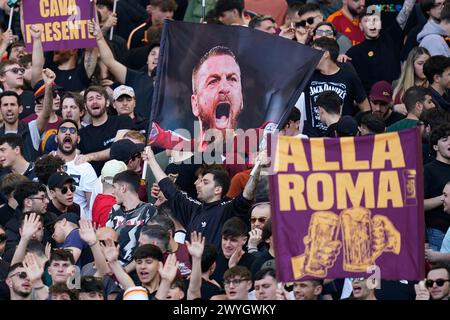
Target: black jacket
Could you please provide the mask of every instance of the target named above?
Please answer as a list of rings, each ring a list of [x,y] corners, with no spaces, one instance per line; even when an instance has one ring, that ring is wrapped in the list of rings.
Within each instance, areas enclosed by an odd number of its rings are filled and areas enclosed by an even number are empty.
[[[221,200],[210,203],[202,203],[187,196],[185,192],[179,191],[173,182],[168,178],[164,178],[159,182],[159,186],[164,195],[167,199],[175,217],[187,229],[187,238],[189,238],[191,231],[201,232],[205,237],[207,242],[215,245],[217,249],[221,248],[221,230],[224,222],[235,216],[240,218],[249,225],[250,221],[250,208],[253,202],[244,198],[242,193],[232,200]]]
[[[19,121],[18,128],[18,132],[17,130],[18,135],[22,137],[24,148],[24,150],[22,150],[22,154],[25,159],[29,162],[34,162],[38,156],[38,151],[34,148],[31,136],[29,129],[28,124],[20,122]],[[5,130],[4,126],[0,128],[0,136],[1,136],[5,135]]]
[[[7,237],[4,255],[3,254],[3,259],[8,262],[11,262],[12,259],[17,246],[20,240],[20,235],[19,231],[23,217],[22,211],[18,207],[15,211],[14,216],[10,220],[5,227],[6,235]],[[48,212],[44,214],[44,234],[42,242],[44,244],[52,241],[53,227],[54,223],[57,217],[54,213]]]

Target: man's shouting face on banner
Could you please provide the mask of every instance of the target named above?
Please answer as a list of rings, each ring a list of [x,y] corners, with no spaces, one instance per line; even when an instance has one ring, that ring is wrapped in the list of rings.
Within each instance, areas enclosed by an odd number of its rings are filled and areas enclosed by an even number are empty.
[[[192,110],[194,115],[199,118],[202,134],[209,129],[217,129],[223,131],[227,129],[236,129],[237,119],[243,107],[243,101],[240,68],[232,51],[226,47],[216,46],[206,53],[200,60],[193,70],[192,79],[193,93],[191,97]]]

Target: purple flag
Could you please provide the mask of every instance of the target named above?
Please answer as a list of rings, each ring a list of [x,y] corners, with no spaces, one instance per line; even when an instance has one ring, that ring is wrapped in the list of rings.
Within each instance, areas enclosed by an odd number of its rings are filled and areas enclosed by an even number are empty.
[[[278,281],[288,282],[301,279],[322,278],[367,277],[374,273],[380,278],[388,280],[418,280],[424,278],[424,232],[423,187],[421,147],[418,130],[412,129],[399,132],[359,137],[301,139],[292,137],[280,136],[274,138],[273,174],[270,178],[271,200]]]
[[[39,1],[31,0],[23,0],[24,39],[27,52],[32,52],[32,38],[30,32],[31,25],[39,25],[42,30],[42,42],[44,51],[50,51],[70,49],[88,48],[97,47],[95,38],[90,35],[88,31],[88,21],[94,18],[94,3],[90,0],[43,0]]]

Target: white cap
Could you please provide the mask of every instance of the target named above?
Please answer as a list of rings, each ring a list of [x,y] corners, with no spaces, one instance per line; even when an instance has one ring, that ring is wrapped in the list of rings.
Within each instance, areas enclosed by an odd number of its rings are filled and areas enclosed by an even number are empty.
[[[135,287],[132,287],[126,290],[123,296],[123,300],[148,300],[148,294],[147,290],[143,287],[139,286]]]
[[[133,88],[128,86],[122,85],[121,85],[114,89],[113,94],[113,99],[116,100],[121,96],[123,95],[127,95],[133,98],[135,97],[135,93]]]
[[[101,171],[101,180],[109,184],[113,184],[113,180],[115,175],[119,173],[127,170],[127,166],[124,162],[116,160],[108,160],[104,165]]]

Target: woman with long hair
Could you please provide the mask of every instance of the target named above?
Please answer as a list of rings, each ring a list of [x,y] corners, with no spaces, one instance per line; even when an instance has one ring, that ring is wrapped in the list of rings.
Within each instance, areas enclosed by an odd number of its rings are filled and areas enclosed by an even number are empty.
[[[403,104],[402,99],[404,92],[411,87],[416,85],[419,86],[428,87],[428,82],[423,72],[423,66],[426,61],[431,57],[427,49],[422,47],[414,47],[410,52],[405,63],[404,63],[400,77],[397,81],[394,90],[393,94],[394,100],[394,105]]]

